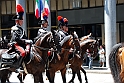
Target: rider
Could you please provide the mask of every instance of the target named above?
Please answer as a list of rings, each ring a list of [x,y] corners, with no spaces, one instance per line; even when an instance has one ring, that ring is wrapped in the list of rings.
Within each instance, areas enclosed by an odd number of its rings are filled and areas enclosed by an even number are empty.
[[[59,22],[61,22],[59,24],[60,30],[58,32],[60,35],[60,41],[64,39],[65,37],[69,35],[68,32],[68,22],[67,18],[63,18],[62,16],[59,16],[57,17]]]
[[[37,37],[33,39],[35,40],[35,41],[42,36],[42,37],[48,32],[47,28],[49,25],[48,26],[48,21],[47,20],[48,16],[44,11],[43,13],[43,20],[41,20],[37,23],[42,25],[41,26],[41,27],[38,31]]]
[[[19,4],[16,6],[17,14],[18,15],[13,16],[13,18],[11,19],[15,20],[16,25],[11,28],[11,31],[12,37],[9,44],[8,44],[10,47],[8,51],[6,52],[9,53],[13,52],[13,49],[21,55],[19,57],[18,55],[17,61],[15,60],[16,61],[14,65],[13,61],[11,65],[9,61],[8,62],[4,61],[3,62],[3,63],[6,62],[6,65],[9,66],[13,66],[17,68],[21,66],[23,60],[26,55],[29,54],[30,47],[31,41],[32,40],[27,40],[27,38],[25,34],[25,32],[22,27],[23,23],[23,17],[24,11],[23,7]],[[11,55],[10,56],[11,58]]]
[[[57,17],[59,22],[61,22],[59,24],[59,28],[60,28],[58,32],[58,33],[60,36],[60,41],[59,39],[60,43],[65,37],[69,35],[68,32],[68,22],[67,18],[63,18],[62,16],[59,16]],[[59,43],[60,49],[58,49],[61,53],[61,45]],[[70,51],[71,52],[74,50],[71,48]]]

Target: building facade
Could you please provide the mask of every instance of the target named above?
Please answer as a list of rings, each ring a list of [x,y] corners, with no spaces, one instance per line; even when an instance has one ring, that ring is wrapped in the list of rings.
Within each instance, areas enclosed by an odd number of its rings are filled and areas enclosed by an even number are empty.
[[[56,17],[59,15],[61,15],[69,20],[69,32],[70,30],[74,30],[78,33],[79,37],[81,37],[90,33],[93,33],[93,37],[97,39],[98,38],[102,39],[101,40],[101,44],[104,44],[105,42],[105,38],[104,33],[105,35],[104,24],[104,0],[50,0],[51,18],[51,24],[52,28],[57,28],[58,23]],[[12,16],[15,15],[16,11],[15,9],[16,5],[16,0],[0,0],[0,35],[3,36],[4,36],[8,34],[10,35],[10,28],[14,25],[14,21],[12,20]],[[41,19],[36,19],[35,14],[35,0],[26,0],[26,15],[28,36],[31,40],[32,39],[37,35],[38,28],[40,28],[40,25],[38,25],[38,21]],[[124,6],[124,0],[117,0],[116,5],[117,3],[116,11],[117,9],[117,24],[116,22],[117,28],[116,26],[117,31],[116,36],[117,34],[117,42],[123,42],[124,40],[124,36],[123,38],[124,32],[124,10],[123,12]],[[31,34],[32,33],[34,34]]]

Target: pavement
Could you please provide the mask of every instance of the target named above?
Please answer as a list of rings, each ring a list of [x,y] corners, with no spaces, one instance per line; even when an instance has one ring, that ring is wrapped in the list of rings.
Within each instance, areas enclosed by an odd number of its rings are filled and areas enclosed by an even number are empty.
[[[85,69],[87,73],[92,73],[105,74],[111,74],[111,72],[109,68],[105,67],[99,67],[99,62],[97,61],[93,61],[92,69],[89,69],[88,66],[84,66],[87,64],[85,62],[83,65],[84,70]],[[105,66],[106,66],[106,65],[105,64]]]

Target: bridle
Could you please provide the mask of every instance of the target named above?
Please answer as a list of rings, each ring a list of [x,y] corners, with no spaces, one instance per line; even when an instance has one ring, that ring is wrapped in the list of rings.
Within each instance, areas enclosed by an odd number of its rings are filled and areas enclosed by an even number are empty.
[[[97,54],[97,51],[98,51],[98,44],[100,44],[98,43],[98,40],[94,41],[93,43],[91,43],[91,45],[90,45],[90,49],[92,48],[93,49],[92,52],[91,51],[89,52],[91,54],[91,57],[96,58],[96,56],[95,57],[93,55]],[[97,47],[96,47],[97,46]],[[96,48],[97,48],[97,49]],[[95,49],[96,49],[96,50]]]

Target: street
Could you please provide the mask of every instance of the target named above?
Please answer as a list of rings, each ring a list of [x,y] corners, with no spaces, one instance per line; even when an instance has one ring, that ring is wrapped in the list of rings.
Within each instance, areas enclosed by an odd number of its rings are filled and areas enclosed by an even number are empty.
[[[88,83],[114,83],[113,80],[112,75],[110,73],[102,72],[103,71],[108,71],[106,70],[100,70],[99,69],[97,73],[95,71],[97,71],[97,70],[96,70],[94,71],[92,70],[87,70],[87,73]],[[12,76],[10,78],[10,82],[13,83],[19,83],[19,80],[17,78],[17,73],[12,73]],[[60,72],[56,72],[55,79],[55,83],[64,83],[62,81]],[[24,82],[25,83],[34,83],[33,78],[31,74],[28,74],[25,79]],[[72,74],[71,73],[66,73],[67,82],[69,82],[70,78],[71,80]],[[45,83],[49,83],[48,79],[47,81],[46,78],[45,74],[44,72],[43,77]],[[83,83],[85,83],[85,81],[83,73],[81,72],[82,79]],[[79,83],[77,76],[76,74],[76,77],[74,81],[75,83]]]

